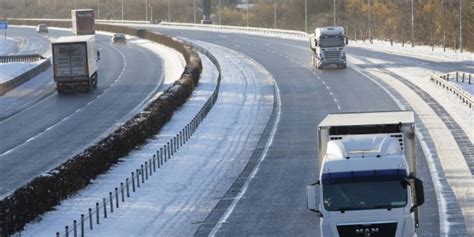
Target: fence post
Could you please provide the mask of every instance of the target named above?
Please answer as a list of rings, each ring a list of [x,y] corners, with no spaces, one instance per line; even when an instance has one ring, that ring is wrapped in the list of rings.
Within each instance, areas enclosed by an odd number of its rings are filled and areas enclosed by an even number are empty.
[[[74,237],[77,237],[77,221],[75,220],[73,220],[73,233]]]
[[[107,211],[106,198],[103,198],[104,213],[104,219],[108,218],[107,217]]]
[[[110,205],[111,213],[113,213],[113,201],[112,192],[109,192]]]
[[[149,162],[145,161],[145,179],[148,180],[148,163]]]
[[[137,184],[137,188],[141,187],[140,186],[140,179],[139,175],[140,171],[139,169],[136,169],[136,174]]]
[[[120,183],[121,195],[122,201],[123,203],[125,199],[124,198],[124,193],[123,182]]]
[[[84,237],[84,233],[85,235],[84,230],[84,214],[81,214],[81,237]]]
[[[127,198],[131,197],[130,196],[129,189],[129,180],[130,179],[126,178],[126,188]]]
[[[149,159],[149,176],[152,176],[152,161],[153,160]]]
[[[89,213],[89,218],[90,230],[93,230],[93,224],[92,213],[92,209],[90,208],[88,209]]]
[[[118,193],[118,189],[119,188],[115,187],[115,191],[116,203],[116,208],[119,208],[119,202]]]
[[[170,140],[171,148],[171,156],[169,156],[170,159],[172,155],[173,157],[174,153],[174,144],[173,139]]]
[[[99,204],[100,203],[96,202],[96,224],[100,224],[100,220],[99,217],[100,219],[99,212]]]
[[[131,173],[131,179],[132,177],[131,181],[132,179],[132,191],[135,192],[135,183],[134,176],[134,172]]]

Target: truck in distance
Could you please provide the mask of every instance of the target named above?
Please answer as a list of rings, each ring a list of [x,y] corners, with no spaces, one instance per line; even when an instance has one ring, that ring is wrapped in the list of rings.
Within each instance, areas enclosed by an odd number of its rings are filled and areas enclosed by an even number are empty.
[[[71,10],[72,24],[72,32],[77,35],[91,35],[95,34],[95,21],[94,10],[92,9],[73,9],[75,10]]]
[[[57,87],[58,93],[62,93],[69,88],[81,88],[86,91],[91,91],[92,89],[97,87],[97,81],[98,77],[97,73],[98,69],[97,58],[97,51],[94,36],[70,36],[66,37],[60,37],[52,43],[53,74]]]
[[[312,185],[307,187],[307,194],[308,208],[317,213],[320,218],[320,226],[321,236],[328,237],[367,236],[400,237],[415,236],[418,225],[418,207],[424,203],[424,194],[422,181],[416,177],[415,140],[415,128],[414,115],[412,111],[390,111],[386,112],[354,113],[330,114],[318,125],[318,153],[319,167],[318,180]]]
[[[328,66],[335,66],[338,68],[346,68],[347,63],[344,48],[348,43],[348,38],[344,34],[344,28],[339,26],[332,27],[327,27],[315,28],[315,33],[310,35],[310,47],[312,51],[312,65],[317,67],[317,69],[321,69]]]

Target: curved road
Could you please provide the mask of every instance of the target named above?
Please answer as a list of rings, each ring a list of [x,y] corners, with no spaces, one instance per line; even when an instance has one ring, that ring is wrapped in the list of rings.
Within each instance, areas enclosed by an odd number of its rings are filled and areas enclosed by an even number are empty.
[[[161,58],[153,52],[129,42],[127,45],[111,45],[110,36],[97,35],[96,40],[101,51],[101,58],[99,62],[98,81],[98,88],[90,93],[80,93],[65,95],[58,95],[55,91],[50,95],[38,101],[26,109],[0,122],[0,197],[6,195],[35,177],[52,169],[109,133],[127,119],[131,117],[142,104],[146,100],[159,89],[163,81],[164,75]],[[33,28],[18,28],[19,36],[26,37],[36,34]],[[55,37],[72,34],[67,31],[50,30],[49,35]],[[49,74],[52,81],[52,71],[50,67]]]
[[[319,232],[319,220],[316,215],[306,209],[305,187],[316,180],[315,171],[317,166],[316,133],[317,124],[329,113],[340,112],[393,110],[400,109],[385,91],[362,75],[350,68],[343,70],[315,70],[310,64],[310,53],[306,42],[276,38],[270,38],[241,34],[208,32],[188,30],[175,30],[167,28],[152,28],[157,31],[179,37],[210,42],[242,52],[260,63],[273,75],[281,93],[281,118],[272,144],[266,158],[262,163],[255,178],[251,181],[246,192],[224,223],[217,229],[216,236],[317,236]],[[421,210],[420,236],[439,236],[439,224],[437,203],[431,178],[426,161],[418,144],[418,174],[424,180],[426,201]],[[249,177],[244,175],[236,180],[226,196],[222,200],[199,228],[195,235],[206,236],[210,233],[229,206],[233,193],[241,188],[242,181]],[[259,147],[263,147],[271,129],[266,129]],[[349,53],[365,55],[364,49],[350,49]],[[257,161],[262,149],[257,149],[252,160]],[[408,58],[397,56],[400,61]],[[379,57],[393,57],[386,54]],[[247,169],[242,174],[251,172]],[[445,70],[453,70],[452,66]]]

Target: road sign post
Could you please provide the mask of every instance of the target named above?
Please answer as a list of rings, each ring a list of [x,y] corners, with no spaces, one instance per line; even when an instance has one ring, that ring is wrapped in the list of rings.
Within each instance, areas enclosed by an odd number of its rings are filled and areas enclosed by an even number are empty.
[[[6,36],[8,27],[8,21],[4,19],[0,19],[0,29],[3,30],[4,30],[4,36],[6,40]]]

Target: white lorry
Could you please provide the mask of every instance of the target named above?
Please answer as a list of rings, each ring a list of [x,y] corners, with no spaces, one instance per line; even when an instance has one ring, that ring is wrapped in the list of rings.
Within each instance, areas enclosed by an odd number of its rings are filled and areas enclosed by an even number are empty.
[[[308,208],[317,213],[320,218],[320,226],[321,236],[328,237],[364,237],[368,236],[399,237],[415,236],[418,225],[418,207],[424,203],[424,194],[422,181],[416,177],[415,142],[415,131],[414,114],[410,111],[390,111],[384,112],[329,114],[319,125],[318,130],[319,180],[312,185],[307,187]]]
[[[315,33],[310,35],[310,47],[312,51],[312,65],[317,67],[318,69],[322,69],[323,67],[335,65],[338,68],[346,68],[346,55],[344,50],[344,46],[348,44],[348,38],[344,34],[344,28],[339,26],[335,26],[333,27],[324,27],[315,29]]]
[[[88,91],[90,91],[97,86],[97,81],[98,77],[97,73],[98,69],[98,52],[96,48],[95,40],[94,36],[70,36],[66,37],[61,37],[54,41],[52,45],[53,71],[58,93],[63,93],[68,88],[80,87]]]

